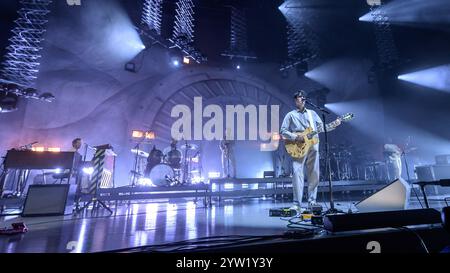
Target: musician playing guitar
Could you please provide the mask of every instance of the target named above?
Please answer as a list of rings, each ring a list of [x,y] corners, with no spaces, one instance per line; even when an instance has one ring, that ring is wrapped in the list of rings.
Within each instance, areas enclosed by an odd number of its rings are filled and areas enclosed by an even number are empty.
[[[308,199],[309,207],[316,205],[317,190],[319,183],[319,147],[317,134],[308,136],[303,135],[300,133],[314,131],[318,133],[323,131],[323,123],[317,112],[305,108],[306,98],[306,93],[303,91],[299,91],[294,94],[296,109],[287,114],[282,124],[280,133],[286,142],[286,148],[293,160],[293,181],[294,205],[290,208],[300,213],[302,201],[304,185],[304,180],[305,166],[309,184],[308,189]],[[315,141],[306,149],[302,150],[295,155],[295,151],[291,152],[288,148],[296,148],[308,145],[301,145],[308,143],[313,140]],[[327,131],[332,131],[341,124],[341,120],[337,119],[336,121],[327,125]],[[288,147],[290,145],[293,147]]]

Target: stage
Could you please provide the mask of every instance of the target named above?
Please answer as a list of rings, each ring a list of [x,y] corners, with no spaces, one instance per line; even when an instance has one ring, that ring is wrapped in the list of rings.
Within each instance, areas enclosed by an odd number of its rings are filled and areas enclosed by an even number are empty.
[[[448,29],[450,4],[448,0],[414,1],[402,0],[368,1],[292,0],[263,1],[259,0],[108,0],[34,1],[2,0],[0,4],[0,213],[0,253],[209,252],[249,253],[352,252],[361,253],[422,252],[439,253],[450,244],[450,130],[448,124],[450,93],[450,33]]]
[[[196,240],[200,238],[212,238],[222,237],[226,241],[236,240],[236,236],[249,236],[253,238],[261,236],[282,236],[287,230],[297,230],[287,228],[287,218],[269,217],[269,209],[289,206],[290,202],[282,202],[271,199],[248,198],[248,199],[225,200],[219,205],[214,204],[209,207],[182,199],[159,200],[158,202],[143,202],[136,201],[131,203],[123,202],[119,204],[113,215],[102,209],[93,212],[89,210],[80,215],[50,217],[24,218],[13,216],[0,218],[3,227],[16,222],[24,222],[30,230],[25,234],[10,236],[0,236],[0,253],[86,253],[110,251],[129,252],[137,251],[128,248],[169,244],[189,240]],[[336,243],[342,244],[342,238],[361,238],[361,249],[352,248],[347,251],[367,253],[365,246],[366,242],[366,235],[381,236],[392,241],[398,231],[393,229],[381,229],[383,230],[338,233],[334,234],[319,230],[315,231],[313,235],[302,238],[301,243],[305,247],[297,248],[296,252],[333,251],[337,249]],[[431,239],[426,243],[431,252],[439,252],[439,248],[449,240],[444,238],[449,236],[440,226],[434,227],[425,227],[425,232],[436,234],[440,234],[440,240]],[[336,206],[347,213],[349,209],[355,210],[353,201],[338,200]],[[439,209],[446,205],[436,197],[429,201],[433,208]],[[415,248],[403,249],[397,247],[398,251],[413,252],[419,252],[424,251],[419,246]],[[412,197],[410,204],[412,208],[420,208],[418,202]],[[292,250],[294,241],[290,241],[285,238],[283,242],[289,245]],[[326,249],[317,249],[316,242],[324,247],[331,243]],[[251,245],[242,245],[242,250],[252,249]],[[410,241],[414,239],[414,235],[406,233]],[[326,208],[327,203],[320,203]],[[275,242],[272,237],[268,242]],[[164,247],[159,249],[164,252]],[[209,245],[214,246],[213,242]]]

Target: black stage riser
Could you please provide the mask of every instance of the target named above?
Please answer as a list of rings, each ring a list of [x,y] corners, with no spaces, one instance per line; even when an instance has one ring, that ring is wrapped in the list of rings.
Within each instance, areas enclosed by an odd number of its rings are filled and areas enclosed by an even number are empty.
[[[256,254],[270,254],[277,255],[302,253],[306,254],[317,253],[352,253],[369,254],[373,250],[371,242],[377,242],[380,247],[380,253],[427,253],[416,235],[409,231],[393,229],[387,229],[382,231],[373,231],[365,233],[353,234],[341,234],[334,236],[321,239],[308,239],[287,241],[240,246],[233,247],[211,248],[207,250],[191,250],[187,253],[193,254],[198,253],[206,254],[227,253],[236,255],[249,253]],[[450,235],[441,227],[414,229],[422,238],[427,248],[430,253],[441,253],[446,247],[450,246]]]
[[[417,209],[413,210],[390,211],[382,212],[361,213],[351,214],[345,214],[329,215],[324,217],[324,226],[326,230],[333,232],[337,232],[357,230],[371,229],[395,227],[400,227],[412,225],[435,224],[441,224],[442,221],[440,212],[434,209]]]

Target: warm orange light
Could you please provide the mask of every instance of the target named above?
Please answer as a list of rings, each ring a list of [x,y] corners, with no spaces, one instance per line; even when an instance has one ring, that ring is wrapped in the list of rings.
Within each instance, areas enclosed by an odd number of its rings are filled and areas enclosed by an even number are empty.
[[[186,64],[190,64],[190,59],[187,57],[183,57],[183,63]]]
[[[32,151],[39,152],[44,152],[45,151],[45,147],[34,147],[33,146]]]
[[[47,149],[49,150],[47,151],[52,152],[57,152],[55,153],[61,152],[61,148],[56,147],[52,147]]]
[[[133,130],[132,133],[132,137],[135,138],[142,138],[144,137],[144,133],[143,131]]]
[[[281,137],[278,133],[274,133],[272,136],[272,140],[277,141],[278,141],[282,138]]]
[[[146,132],[145,134],[145,138],[150,140],[154,140],[155,138],[155,133],[150,131],[151,132]]]

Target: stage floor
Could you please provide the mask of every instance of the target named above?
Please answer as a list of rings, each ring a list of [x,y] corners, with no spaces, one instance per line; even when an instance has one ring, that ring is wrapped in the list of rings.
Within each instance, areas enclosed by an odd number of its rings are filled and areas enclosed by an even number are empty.
[[[280,235],[288,230],[286,221],[280,218],[269,217],[269,209],[290,206],[290,203],[271,200],[256,199],[250,199],[225,201],[219,206],[204,207],[200,201],[197,205],[191,201],[177,199],[158,202],[119,204],[115,214],[111,216],[103,209],[93,214],[89,211],[77,216],[26,218],[12,216],[0,218],[0,228],[7,227],[16,222],[25,222],[29,229],[28,233],[20,235],[8,236],[0,236],[0,253],[65,253],[74,252],[78,253],[107,251],[142,246],[168,243],[214,236],[241,235]],[[346,212],[350,208],[354,209],[353,202],[336,202],[336,207]],[[442,208],[446,204],[433,197],[430,203],[433,208]],[[420,207],[416,200],[412,199],[409,205],[413,208]]]

